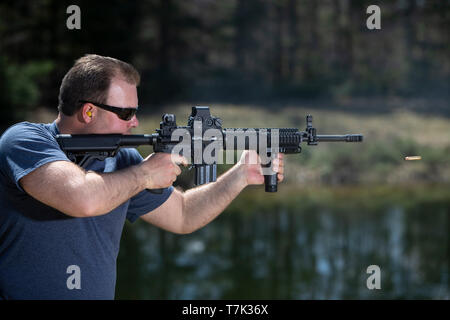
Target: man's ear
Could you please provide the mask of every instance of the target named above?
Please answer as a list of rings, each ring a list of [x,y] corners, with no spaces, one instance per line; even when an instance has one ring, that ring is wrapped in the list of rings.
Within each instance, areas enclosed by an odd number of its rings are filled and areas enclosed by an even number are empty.
[[[79,114],[80,121],[86,123],[90,123],[93,119],[96,113],[95,107],[90,103],[85,103],[80,110],[82,111]]]

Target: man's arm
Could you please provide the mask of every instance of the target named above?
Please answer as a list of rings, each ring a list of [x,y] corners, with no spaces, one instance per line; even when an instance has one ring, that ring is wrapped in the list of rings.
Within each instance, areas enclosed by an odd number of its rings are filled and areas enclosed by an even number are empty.
[[[98,173],[91,171],[86,171],[74,164],[67,161],[56,161],[48,163],[36,169],[22,178],[19,182],[24,190],[35,199],[68,215],[76,217],[89,217],[106,214],[146,188],[152,189],[169,187],[181,172],[180,168],[172,162],[170,154],[153,154],[139,164],[111,173]],[[178,160],[183,163],[183,158]]]
[[[151,212],[141,216],[143,220],[156,226],[168,231],[179,234],[186,234],[191,233],[203,227],[216,218],[237,196],[247,185],[264,183],[264,177],[261,173],[261,168],[259,164],[249,164],[249,158],[257,154],[250,152],[244,152],[239,163],[218,178],[216,182],[197,187],[193,189],[188,190],[184,193],[178,190],[174,190],[168,200],[159,207]],[[284,166],[283,163],[283,155],[279,153],[279,158],[273,161],[274,166],[273,170],[278,173],[278,180],[280,183],[283,179]]]

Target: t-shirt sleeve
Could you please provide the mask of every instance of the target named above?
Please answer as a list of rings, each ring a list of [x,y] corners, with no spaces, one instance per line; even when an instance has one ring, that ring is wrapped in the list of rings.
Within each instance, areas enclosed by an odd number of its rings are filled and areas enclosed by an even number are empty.
[[[130,199],[130,203],[128,207],[127,215],[127,219],[131,222],[135,221],[141,216],[154,210],[163,204],[170,196],[174,189],[172,186],[168,188],[164,188],[162,193],[160,194],[151,193],[150,191],[144,190],[139,193],[135,196]],[[121,162],[125,161],[129,165],[135,165],[142,162],[143,158],[136,149],[132,148],[125,148],[120,151]],[[122,165],[119,167],[123,167]]]
[[[0,167],[3,173],[22,191],[24,191],[20,185],[19,180],[41,166],[50,162],[57,161],[70,161],[65,154],[60,148],[57,142],[50,132],[40,125],[26,122],[22,122],[8,129],[2,136],[0,140]]]

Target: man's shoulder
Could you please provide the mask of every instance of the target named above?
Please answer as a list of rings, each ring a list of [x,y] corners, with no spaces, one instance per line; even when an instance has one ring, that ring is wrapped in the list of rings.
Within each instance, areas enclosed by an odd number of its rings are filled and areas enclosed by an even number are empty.
[[[68,161],[50,130],[50,125],[26,122],[22,122],[14,125],[7,129],[0,139],[0,169],[4,176],[10,178],[10,182],[14,182],[20,190],[19,180],[26,175],[37,168],[51,161]]]
[[[49,128],[49,124],[37,123],[33,123],[25,121],[13,125],[7,129],[5,131],[2,135],[0,139],[11,138],[19,138],[25,136],[29,136],[31,134],[45,135],[49,137],[50,133]]]
[[[40,123],[34,123],[26,121],[22,121],[22,122],[17,123],[9,127],[5,132],[11,130],[17,130],[33,128],[36,129],[44,129],[45,126],[48,126],[48,124]]]
[[[38,145],[42,144],[47,145],[56,145],[57,143],[55,139],[50,130],[50,124],[37,123],[25,122],[20,122],[10,127],[1,135],[0,140],[0,150],[3,151],[15,149],[23,147],[37,144]]]

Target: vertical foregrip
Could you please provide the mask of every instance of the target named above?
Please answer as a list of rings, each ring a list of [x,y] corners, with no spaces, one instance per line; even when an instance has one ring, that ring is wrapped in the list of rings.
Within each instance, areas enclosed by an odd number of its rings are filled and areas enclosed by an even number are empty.
[[[278,183],[277,178],[277,173],[273,173],[275,174],[264,175],[265,188],[265,192],[277,192],[277,187]],[[266,168],[270,168],[272,164],[272,161],[271,161],[267,164],[263,164],[262,167]]]
[[[302,141],[302,136],[298,129],[294,128],[269,128],[264,129],[265,133],[263,138],[267,139],[265,144],[260,144],[260,138],[262,137],[261,128],[243,128],[239,129],[224,129],[224,149],[232,145],[235,150],[249,150],[251,149],[255,150],[260,154],[264,151],[268,157],[271,157],[278,153],[297,153],[301,152],[300,145]],[[265,192],[277,192],[278,178],[277,172],[272,174],[264,175],[265,187]],[[272,145],[272,139],[271,134],[274,129],[278,130],[278,137],[277,146]],[[261,166],[266,170],[271,167],[272,161],[267,162],[269,163]],[[260,147],[265,145],[266,149],[260,151]],[[254,134],[253,138],[250,134]],[[242,141],[239,145],[238,141]]]

